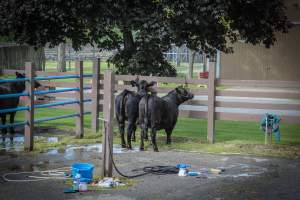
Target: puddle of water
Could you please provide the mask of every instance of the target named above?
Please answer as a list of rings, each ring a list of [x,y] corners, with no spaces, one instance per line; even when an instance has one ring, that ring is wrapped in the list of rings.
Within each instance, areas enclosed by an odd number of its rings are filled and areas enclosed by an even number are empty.
[[[221,177],[230,177],[235,178],[244,177],[248,177],[257,176],[267,172],[267,170],[266,168],[254,165],[247,164],[243,164],[239,163],[240,164],[234,164],[224,168],[225,170],[225,172],[224,173],[219,175]]]
[[[64,158],[70,160],[81,158],[87,158],[91,156],[92,153],[101,155],[100,154],[102,151],[102,144],[92,144],[88,145],[78,146],[73,146],[69,145],[66,149],[52,149],[45,153],[47,155],[54,155],[63,154]],[[136,152],[140,151],[138,147],[133,148],[133,150],[128,150],[121,147],[121,145],[113,145],[113,152],[116,153]]]
[[[15,151],[17,152],[24,151],[24,139],[18,137],[17,136],[15,141],[14,139],[14,143],[11,143],[9,138],[6,139],[5,142],[0,143],[0,151],[3,152],[8,152]]]
[[[1,137],[0,147],[0,151],[5,152],[18,151],[16,152],[24,151],[24,136],[20,135],[15,135],[13,138],[13,143],[10,142],[10,137],[8,136],[5,137],[5,141],[3,143]],[[38,136],[34,136],[35,141],[36,140],[40,140],[41,141],[53,143],[58,142],[58,137],[52,137]]]
[[[58,137],[48,137],[47,140],[49,142],[53,142],[54,143],[58,142]]]
[[[0,167],[1,170],[5,170],[3,169],[13,172],[28,172],[48,170],[49,168],[49,161],[41,161],[35,164],[29,163],[31,164],[15,164],[17,163],[12,164],[8,164]]]
[[[256,161],[254,162],[264,162],[268,161],[268,159],[258,158],[252,158]]]
[[[249,157],[242,157],[246,160],[253,160],[258,163],[261,162],[265,162],[269,160],[265,158],[261,158]]]

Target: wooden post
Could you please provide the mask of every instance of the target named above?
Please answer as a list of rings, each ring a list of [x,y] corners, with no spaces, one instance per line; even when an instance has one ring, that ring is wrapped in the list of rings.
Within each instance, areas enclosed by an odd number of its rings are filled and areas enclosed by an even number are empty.
[[[271,145],[272,143],[272,127],[273,123],[272,119],[268,119],[268,117],[266,117],[265,122],[266,126],[265,124],[265,145]],[[269,121],[270,123],[270,128],[269,125]]]
[[[112,177],[112,168],[113,146],[113,141],[112,122],[114,114],[114,90],[115,78],[114,74],[112,70],[106,70],[104,73],[104,104],[103,108],[104,116],[104,120],[105,132],[103,133],[102,140],[102,169],[101,176],[104,177]]]
[[[99,95],[100,85],[100,58],[93,60],[93,70],[92,89],[92,117],[91,124],[92,132],[96,133],[97,132],[99,131],[99,107],[99,101],[100,93]]]
[[[210,143],[214,143],[215,137],[215,62],[210,62],[209,70],[208,85],[208,102],[207,121],[207,138]]]
[[[194,69],[193,70],[194,66],[194,62],[196,53],[196,51],[189,49],[189,62],[188,69],[188,73],[187,77],[190,79],[194,78],[193,77],[193,73]]]
[[[76,110],[79,115],[76,118],[76,138],[82,138],[84,135],[84,104],[83,100],[84,100],[83,81],[83,61],[77,61],[75,62],[76,74],[79,75],[79,78],[77,78],[77,82],[76,84],[78,89],[80,90],[76,92],[76,99],[79,101],[77,105],[76,106]]]
[[[33,134],[34,124],[34,79],[34,64],[30,63],[32,62],[27,62],[26,61],[25,66],[26,77],[30,80],[25,82],[26,93],[27,91],[29,95],[26,101],[26,106],[30,107],[29,108],[29,110],[26,110],[25,113],[25,121],[27,121],[27,124],[25,125],[24,136],[24,145],[25,151],[31,151],[33,150],[34,140]]]
[[[269,144],[268,143],[268,119],[266,116],[265,121],[265,145]]]

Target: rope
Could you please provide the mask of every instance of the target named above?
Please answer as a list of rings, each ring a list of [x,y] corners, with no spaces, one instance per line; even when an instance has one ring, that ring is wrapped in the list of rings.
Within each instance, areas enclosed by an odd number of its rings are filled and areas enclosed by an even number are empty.
[[[59,168],[52,170],[40,171],[26,172],[22,172],[6,173],[2,175],[3,180],[7,182],[34,182],[39,181],[52,179],[61,180],[72,179],[69,177],[65,177],[65,173],[70,170],[70,167],[61,167],[63,168]],[[29,178],[31,179],[14,179],[8,178],[8,176],[15,175],[20,175],[22,174],[27,174],[29,175],[24,177]],[[40,173],[41,175],[42,176],[31,175],[29,174],[34,174],[36,173]]]
[[[159,166],[161,165],[153,166],[147,166],[141,169],[135,169],[131,171],[138,171],[142,170],[143,172],[138,174],[132,175],[127,175],[121,172],[117,167],[113,158],[111,148],[112,150],[111,145],[108,141],[109,149],[109,155],[112,161],[112,164],[117,173],[123,177],[131,179],[149,174],[162,175],[173,174],[177,174],[179,170],[174,166]],[[108,125],[107,121],[104,121],[104,126],[105,132],[106,134],[107,129],[107,125]],[[110,138],[107,139],[110,141]],[[110,137],[109,134],[108,137]]]

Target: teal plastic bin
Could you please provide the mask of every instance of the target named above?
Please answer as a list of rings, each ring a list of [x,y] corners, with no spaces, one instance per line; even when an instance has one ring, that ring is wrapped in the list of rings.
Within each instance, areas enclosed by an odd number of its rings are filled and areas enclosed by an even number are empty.
[[[89,183],[92,182],[93,178],[93,173],[94,165],[89,163],[74,163],[71,168],[71,174],[73,178],[75,177],[78,172],[81,175],[80,182],[85,182]]]

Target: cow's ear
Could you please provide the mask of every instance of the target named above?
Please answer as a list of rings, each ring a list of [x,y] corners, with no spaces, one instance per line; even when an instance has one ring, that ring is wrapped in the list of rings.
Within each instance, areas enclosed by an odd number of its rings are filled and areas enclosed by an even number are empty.
[[[151,81],[147,86],[148,87],[150,87],[156,84],[156,82],[155,81]]]
[[[16,71],[16,73],[15,71],[16,77],[21,78],[22,78],[26,76]]]
[[[132,86],[133,87],[137,86],[137,85],[136,81],[132,80],[130,82]]]

